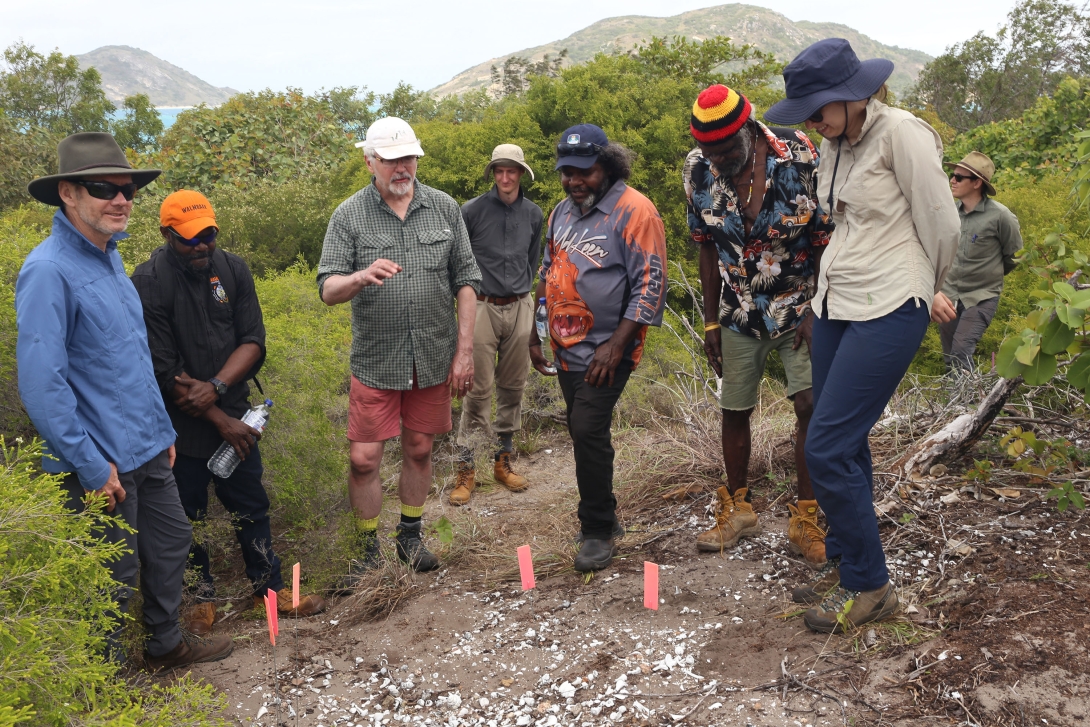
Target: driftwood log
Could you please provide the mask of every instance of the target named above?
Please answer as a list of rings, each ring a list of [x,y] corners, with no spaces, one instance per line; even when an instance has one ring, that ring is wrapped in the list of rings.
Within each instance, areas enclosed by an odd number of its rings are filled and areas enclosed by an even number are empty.
[[[960,415],[941,429],[912,446],[897,463],[897,470],[911,479],[928,474],[933,466],[954,460],[964,455],[980,438],[987,430],[1015,390],[1022,382],[1022,376],[1011,379],[999,379],[975,411]]]

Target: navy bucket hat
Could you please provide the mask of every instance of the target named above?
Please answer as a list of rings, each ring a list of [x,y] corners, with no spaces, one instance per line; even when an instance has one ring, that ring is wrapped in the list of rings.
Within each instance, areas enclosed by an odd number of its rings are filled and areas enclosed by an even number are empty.
[[[802,123],[828,103],[838,101],[856,101],[866,99],[878,91],[894,70],[894,62],[884,59],[874,59],[861,62],[847,40],[838,37],[819,41],[804,49],[783,71],[787,98],[771,106],[763,116],[770,123],[791,125]]]

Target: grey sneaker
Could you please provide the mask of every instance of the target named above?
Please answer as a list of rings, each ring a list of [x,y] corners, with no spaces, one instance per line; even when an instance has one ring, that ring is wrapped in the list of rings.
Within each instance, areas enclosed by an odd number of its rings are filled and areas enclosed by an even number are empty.
[[[409,564],[416,572],[423,572],[433,570],[439,567],[439,559],[425,547],[422,541],[422,523],[418,522],[410,524],[400,522],[397,527],[396,544],[397,553],[400,560]]]
[[[792,589],[792,600],[796,603],[811,605],[817,605],[838,586],[840,581],[839,573],[840,557],[826,561],[809,584]]]

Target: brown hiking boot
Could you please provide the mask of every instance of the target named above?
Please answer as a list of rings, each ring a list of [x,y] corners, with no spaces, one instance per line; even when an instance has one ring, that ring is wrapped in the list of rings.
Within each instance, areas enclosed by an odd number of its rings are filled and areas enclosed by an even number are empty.
[[[449,497],[450,504],[457,506],[461,506],[469,503],[472,493],[475,488],[475,470],[472,466],[468,467],[463,466],[458,470],[454,488]]]
[[[811,608],[804,614],[804,621],[811,630],[826,633],[840,633],[849,628],[855,627],[890,616],[897,610],[899,603],[892,583],[888,582],[885,586],[875,590],[863,592],[849,590],[839,586],[819,605]]]
[[[325,607],[324,599],[316,595],[310,595],[300,596],[298,611],[293,608],[292,592],[290,588],[284,588],[276,593],[278,613],[299,617],[308,617],[324,611]],[[253,605],[255,609],[264,611],[264,594],[254,594],[253,599]]]
[[[699,551],[708,551],[721,552],[726,549],[734,547],[741,538],[761,533],[759,520],[750,503],[744,500],[749,488],[739,488],[732,498],[726,487],[720,487],[717,491],[719,507],[715,527],[697,536],[697,546]]]
[[[840,581],[839,572],[840,558],[827,561],[808,585],[798,587],[792,590],[792,600],[796,603],[811,605],[817,605],[838,586]]]
[[[204,638],[188,636],[183,631],[183,638],[175,648],[166,654],[156,657],[151,656],[145,650],[144,657],[145,665],[148,671],[155,672],[183,667],[193,664],[222,660],[231,654],[233,650],[233,642],[230,636],[223,635]]]
[[[217,613],[214,604],[207,602],[197,604],[186,613],[183,618],[184,629],[197,636],[205,636],[212,632],[214,623],[217,619]]]
[[[529,484],[526,478],[516,473],[512,470],[510,462],[511,452],[499,452],[495,455],[494,478],[496,482],[502,485],[510,491],[515,492],[526,490]]]
[[[789,549],[796,554],[801,555],[810,568],[818,569],[826,562],[825,547],[824,543],[825,533],[817,524],[818,506],[816,500],[799,500],[797,507],[788,503],[787,507],[791,513],[787,532]]]

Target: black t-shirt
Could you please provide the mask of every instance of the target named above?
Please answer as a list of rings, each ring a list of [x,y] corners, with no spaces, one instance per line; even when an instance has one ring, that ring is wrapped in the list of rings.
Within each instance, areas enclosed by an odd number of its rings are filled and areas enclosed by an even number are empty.
[[[173,402],[174,378],[184,372],[194,379],[206,381],[217,374],[233,352],[243,343],[256,343],[261,349],[261,357],[244,380],[231,386],[216,405],[230,416],[240,418],[249,408],[249,387],[246,381],[258,372],[265,359],[265,330],[251,272],[244,261],[234,254],[218,251],[211,257],[208,272],[199,274],[189,271],[173,252],[164,245],[153,252],[150,260],[137,266],[131,278],[141,299],[155,374],[169,415],[177,435],[176,448],[181,455],[209,458],[223,441],[215,427],[205,420],[184,414]],[[216,267],[225,263],[229,265],[234,291],[229,295]],[[160,270],[169,270],[174,279],[164,285],[159,279]],[[156,265],[159,255],[165,255],[168,265]]]

